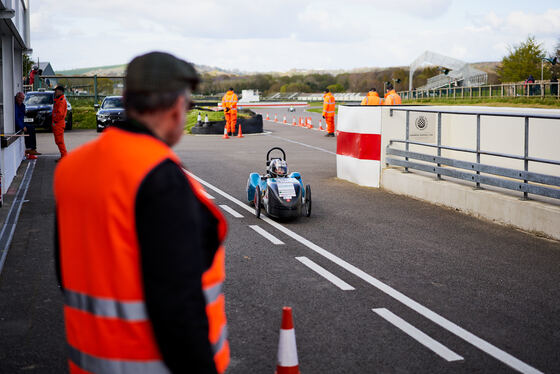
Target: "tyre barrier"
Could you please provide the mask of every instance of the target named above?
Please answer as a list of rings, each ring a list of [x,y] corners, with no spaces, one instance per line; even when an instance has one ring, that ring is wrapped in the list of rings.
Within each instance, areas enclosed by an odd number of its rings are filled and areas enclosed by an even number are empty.
[[[191,133],[198,135],[223,135],[226,122],[225,120],[223,121],[211,121],[203,123],[198,123],[191,128]],[[263,133],[263,122],[262,115],[258,114],[250,118],[238,118],[236,124],[236,134],[241,124],[243,134]]]

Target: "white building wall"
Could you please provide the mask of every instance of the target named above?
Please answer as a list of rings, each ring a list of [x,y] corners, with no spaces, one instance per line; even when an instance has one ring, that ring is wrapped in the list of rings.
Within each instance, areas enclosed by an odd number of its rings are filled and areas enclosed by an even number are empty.
[[[30,50],[29,29],[29,0],[0,0],[0,8],[15,10],[14,17],[5,19],[0,31],[1,54],[0,75],[2,81],[0,85],[0,101],[1,107],[0,122],[0,131],[4,134],[15,134],[14,113],[14,97],[17,92],[22,90],[22,64],[23,60],[22,53]],[[19,137],[6,148],[0,148],[0,171],[2,175],[2,183],[1,194],[5,193],[10,186],[24,157],[25,146],[23,137]]]

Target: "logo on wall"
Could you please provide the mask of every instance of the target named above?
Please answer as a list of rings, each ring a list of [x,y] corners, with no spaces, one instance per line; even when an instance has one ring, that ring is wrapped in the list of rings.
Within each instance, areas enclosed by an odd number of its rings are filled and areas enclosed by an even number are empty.
[[[418,116],[415,122],[415,124],[416,128],[422,131],[426,129],[428,125],[428,121],[426,117],[424,116]]]

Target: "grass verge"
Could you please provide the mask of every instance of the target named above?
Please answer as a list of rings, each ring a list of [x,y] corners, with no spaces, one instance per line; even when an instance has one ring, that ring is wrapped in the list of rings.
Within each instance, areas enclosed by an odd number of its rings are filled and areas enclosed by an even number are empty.
[[[224,121],[225,119],[223,111],[214,112],[212,111],[207,111],[195,109],[188,112],[186,121],[185,126],[185,132],[190,134],[192,128],[197,122],[198,114],[200,113],[203,122],[207,114],[209,122],[216,121]],[[238,118],[250,118],[252,114],[251,112],[242,110],[238,110]]]

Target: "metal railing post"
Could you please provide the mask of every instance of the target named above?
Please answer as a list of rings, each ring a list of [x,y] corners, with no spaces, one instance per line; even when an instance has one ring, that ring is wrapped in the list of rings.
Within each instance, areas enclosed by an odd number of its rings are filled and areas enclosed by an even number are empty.
[[[98,92],[97,79],[97,75],[94,75],[94,97],[95,103],[98,103]]]
[[[528,159],[529,153],[529,117],[525,117],[524,130],[524,168],[525,172],[527,172],[529,163]],[[523,194],[523,199],[526,200],[528,199],[528,192],[524,191]],[[528,181],[524,179],[524,183],[528,183]]]
[[[438,145],[437,151],[437,155],[441,157],[441,139],[442,119],[442,113],[438,111],[437,128],[437,147]],[[441,181],[441,174],[437,173],[437,179]],[[440,167],[442,163],[438,163],[437,166]]]
[[[481,160],[480,149],[481,119],[481,115],[477,113],[477,125],[476,146],[476,160],[477,164],[480,164]],[[475,189],[480,189],[480,184],[479,180],[477,180]],[[480,171],[476,171],[477,176],[479,176],[480,175]]]
[[[409,149],[409,142],[408,144],[409,138],[409,127],[410,115],[410,111],[407,110],[406,113],[406,143],[405,148],[408,153]],[[408,167],[405,167],[405,172],[409,173]],[[408,161],[408,157],[405,157],[405,160]]]

